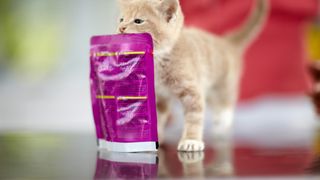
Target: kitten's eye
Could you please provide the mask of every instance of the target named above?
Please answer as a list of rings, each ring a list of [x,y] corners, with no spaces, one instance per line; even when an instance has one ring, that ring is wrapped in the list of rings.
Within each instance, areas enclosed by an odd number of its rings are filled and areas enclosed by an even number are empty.
[[[121,17],[120,22],[123,22],[124,20],[124,18],[122,18]]]
[[[135,19],[134,22],[136,24],[142,24],[144,21],[145,20],[139,19]]]

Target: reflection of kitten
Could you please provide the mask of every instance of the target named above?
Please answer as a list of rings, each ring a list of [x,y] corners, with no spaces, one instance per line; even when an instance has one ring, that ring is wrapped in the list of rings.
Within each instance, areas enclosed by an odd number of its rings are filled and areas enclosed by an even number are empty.
[[[200,151],[204,149],[203,136],[203,129],[204,113],[206,102],[214,112],[214,133],[223,134],[231,130],[233,116],[233,112],[237,98],[239,81],[241,72],[241,64],[242,56],[245,50],[255,38],[261,30],[267,15],[267,4],[266,0],[257,0],[255,10],[245,24],[238,31],[228,34],[222,38],[210,34],[196,29],[184,28],[184,18],[178,0],[119,0],[120,7],[122,15],[118,29],[120,33],[140,33],[147,32],[151,34],[154,40],[155,52],[156,83],[159,127],[159,137],[163,136],[163,129],[169,114],[171,97],[177,97],[183,105],[185,120],[183,133],[178,148],[179,151]]]

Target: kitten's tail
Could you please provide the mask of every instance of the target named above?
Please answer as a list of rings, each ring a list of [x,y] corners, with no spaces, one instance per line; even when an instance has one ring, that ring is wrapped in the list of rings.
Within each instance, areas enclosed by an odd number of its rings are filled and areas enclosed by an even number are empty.
[[[268,15],[269,9],[269,4],[268,0],[256,0],[256,5],[255,9],[251,14],[250,16],[242,26],[237,30],[233,32],[227,33],[225,37],[234,44],[242,49],[245,49],[254,41],[261,31],[264,25]]]

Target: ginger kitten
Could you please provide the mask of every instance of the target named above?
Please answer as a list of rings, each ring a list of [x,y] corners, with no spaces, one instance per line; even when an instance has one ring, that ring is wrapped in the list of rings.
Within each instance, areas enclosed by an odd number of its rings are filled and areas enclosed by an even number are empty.
[[[120,5],[121,17],[118,29],[118,33],[149,33],[153,36],[156,76],[156,85],[158,120],[158,129],[160,140],[163,135],[164,127],[170,115],[170,107],[172,98],[177,98],[181,103],[184,109],[184,127],[182,136],[178,146],[178,151],[200,151],[204,150],[203,134],[204,116],[204,112],[207,105],[211,108],[214,114],[213,121],[214,125],[213,130],[216,135],[224,135],[229,133],[232,129],[233,112],[237,101],[239,80],[241,76],[242,57],[246,49],[260,32],[266,19],[268,10],[268,5],[267,0],[256,0],[256,7],[242,27],[238,30],[225,35],[224,37],[219,37],[197,29],[184,27],[184,17],[178,0],[118,0]]]

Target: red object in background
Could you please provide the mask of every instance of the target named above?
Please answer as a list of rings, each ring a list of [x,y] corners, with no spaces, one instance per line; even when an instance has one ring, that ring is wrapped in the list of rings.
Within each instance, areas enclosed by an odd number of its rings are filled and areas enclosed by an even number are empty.
[[[259,37],[247,52],[245,58],[245,66],[241,86],[241,93],[240,100],[250,99],[264,95],[272,94],[281,95],[289,94],[296,95],[303,95],[310,90],[310,85],[306,65],[307,61],[304,49],[304,31],[306,22],[310,21],[315,16],[317,9],[317,0],[297,0],[293,2],[292,0],[271,0],[271,9],[270,16],[265,28]],[[199,0],[195,1],[185,0],[180,0],[186,19],[186,24],[190,26],[196,26],[219,35],[230,30],[235,29],[242,24],[249,14],[251,9],[254,5],[254,0],[243,0],[239,1],[231,0]]]

